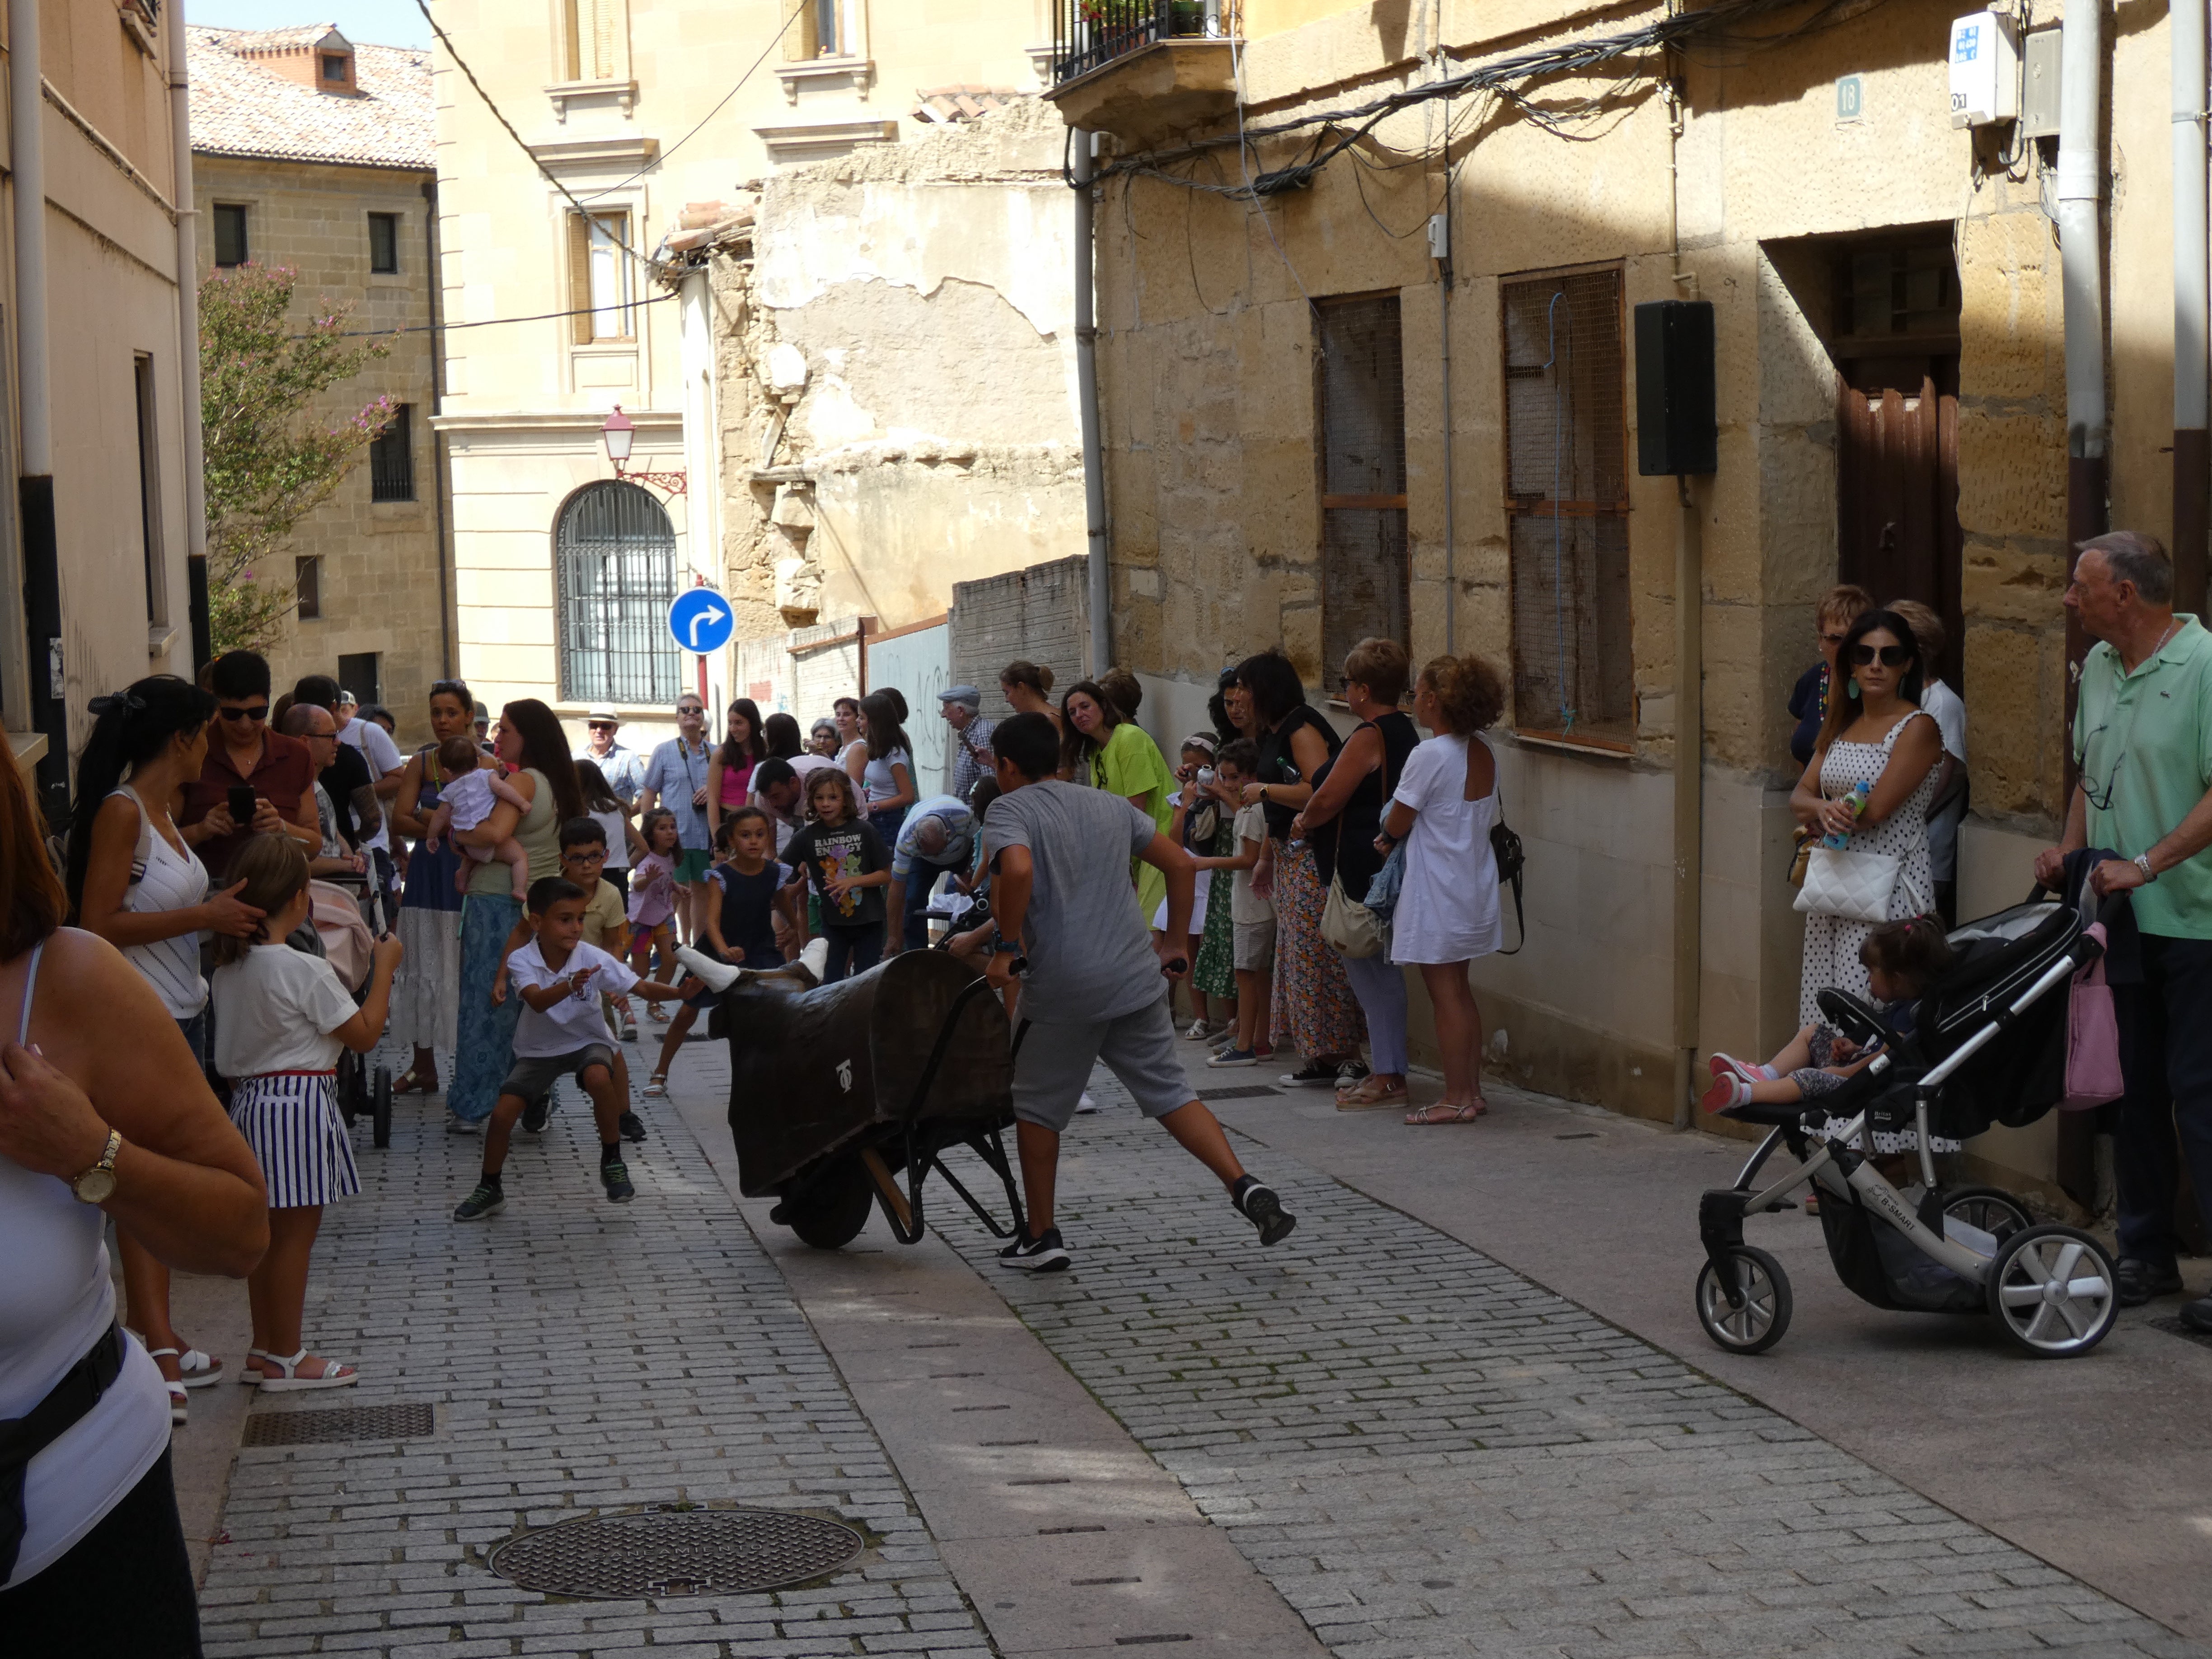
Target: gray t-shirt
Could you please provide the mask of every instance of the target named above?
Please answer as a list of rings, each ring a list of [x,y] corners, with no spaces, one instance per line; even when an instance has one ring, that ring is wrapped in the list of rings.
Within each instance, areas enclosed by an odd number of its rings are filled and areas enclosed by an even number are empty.
[[[1016,846],[1029,850],[1034,875],[1022,940],[1029,964],[1019,1007],[1020,1018],[1036,1024],[1090,1024],[1127,1014],[1161,999],[1164,983],[1130,874],[1130,858],[1150,843],[1158,830],[1151,817],[1109,792],[1053,780],[1031,784],[995,799],[983,820],[986,858],[994,869],[1000,852]]]

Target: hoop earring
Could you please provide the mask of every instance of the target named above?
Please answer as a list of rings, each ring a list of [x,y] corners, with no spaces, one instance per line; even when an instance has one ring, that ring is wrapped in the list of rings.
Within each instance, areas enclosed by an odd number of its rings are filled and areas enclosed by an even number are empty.
[[[1851,700],[1857,701],[1861,696],[1860,688],[1854,676],[1847,684],[1847,695]]]

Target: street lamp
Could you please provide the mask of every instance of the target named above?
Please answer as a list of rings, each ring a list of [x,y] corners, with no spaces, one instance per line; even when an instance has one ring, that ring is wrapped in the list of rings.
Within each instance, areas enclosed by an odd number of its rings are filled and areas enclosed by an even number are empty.
[[[687,494],[688,478],[686,472],[629,471],[625,466],[632,453],[635,427],[617,404],[602,428],[603,442],[618,479],[653,485],[672,495]]]

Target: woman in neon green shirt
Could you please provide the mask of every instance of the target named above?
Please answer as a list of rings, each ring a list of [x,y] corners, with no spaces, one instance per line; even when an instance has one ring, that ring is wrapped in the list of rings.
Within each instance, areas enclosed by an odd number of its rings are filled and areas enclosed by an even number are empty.
[[[1067,776],[1120,794],[1151,817],[1164,834],[1172,823],[1175,779],[1156,744],[1142,727],[1126,716],[1095,681],[1085,680],[1068,689],[1061,705],[1064,720],[1063,759]],[[1133,868],[1140,908],[1149,924],[1156,924],[1167,892],[1164,875],[1150,865],[1137,862]]]

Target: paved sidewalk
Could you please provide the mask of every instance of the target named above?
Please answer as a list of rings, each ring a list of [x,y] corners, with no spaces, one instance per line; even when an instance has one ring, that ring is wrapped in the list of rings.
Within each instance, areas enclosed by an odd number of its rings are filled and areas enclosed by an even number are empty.
[[[1068,1274],[1025,1279],[990,1268],[988,1237],[948,1218],[947,1236],[1094,1395],[1161,1461],[1340,1656],[1462,1656],[1946,1655],[1972,1653],[2197,1654],[2196,1646],[1918,1495],[1787,1419],[1449,1237],[1272,1152],[1248,1154],[1302,1219],[1290,1242],[1263,1253],[1215,1185],[1100,1073],[1091,1085],[1110,1110],[1073,1127],[1063,1155],[1061,1221],[1077,1265]],[[1558,1225],[1602,1225],[1602,1217],[1560,1215]]]
[[[458,1659],[491,1654],[726,1656],[891,1654],[983,1659],[991,1650],[868,1425],[675,1112],[653,1113],[653,1138],[629,1159],[637,1200],[610,1206],[598,1191],[596,1139],[573,1086],[542,1142],[520,1134],[507,1168],[507,1210],[472,1226],[447,1218],[476,1177],[482,1143],[444,1133],[442,1112],[404,1101],[389,1151],[359,1150],[365,1193],[328,1213],[307,1310],[310,1346],[361,1364],[356,1389],[257,1401],[253,1413],[421,1401],[435,1406],[435,1434],[423,1440],[241,1449],[201,1600],[210,1657],[347,1652]],[[808,1586],[753,1595],[637,1601],[568,1601],[519,1589],[488,1570],[487,1552],[517,1532],[601,1510],[680,1501],[815,1511],[855,1523],[881,1540],[849,1569]]]

